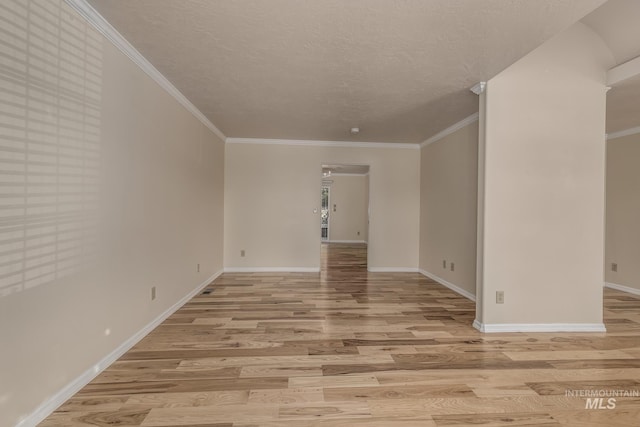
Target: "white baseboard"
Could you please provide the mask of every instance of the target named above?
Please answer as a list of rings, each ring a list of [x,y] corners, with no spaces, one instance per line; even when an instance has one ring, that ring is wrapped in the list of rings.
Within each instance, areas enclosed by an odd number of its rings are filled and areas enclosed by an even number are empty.
[[[484,324],[475,319],[472,325],[481,332],[487,333],[514,332],[606,332],[605,324],[601,323],[555,323],[533,324]]]
[[[605,282],[604,286],[608,288],[614,289],[620,291],[636,295],[640,295],[640,289],[634,288],[627,286],[613,283],[609,282]]]
[[[290,272],[294,273],[298,272],[303,273],[316,273],[320,272],[320,267],[225,267],[224,270],[225,273],[263,273],[276,272]]]
[[[30,414],[19,422],[16,427],[35,427],[60,406],[64,403],[136,344],[150,332],[163,322],[167,318],[200,292],[222,274],[222,271],[218,271],[158,316],[115,349],[99,361],[92,367],[84,372],[78,377],[69,383],[48,399],[37,408]]]
[[[474,302],[476,301],[475,295],[466,290],[435,275],[425,270],[420,269],[419,272],[425,276],[443,285],[444,286]]]
[[[419,271],[417,268],[401,267],[368,267],[368,271],[371,272],[396,272],[415,273]]]
[[[322,243],[343,243],[362,244],[366,244],[367,242],[363,240],[329,240]]]

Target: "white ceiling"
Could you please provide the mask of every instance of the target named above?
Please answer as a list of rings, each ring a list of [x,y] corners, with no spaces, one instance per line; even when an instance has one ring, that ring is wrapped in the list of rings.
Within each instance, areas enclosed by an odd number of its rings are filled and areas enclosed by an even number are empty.
[[[591,27],[594,31],[598,33],[610,49],[618,65],[630,60],[640,55],[640,1],[636,0],[610,0],[581,20],[582,22]]]
[[[92,5],[228,137],[418,143],[477,111],[477,97],[467,90],[478,81],[490,78],[601,4],[604,0],[249,0],[223,1],[197,0],[88,0]],[[362,131],[355,136],[348,131],[355,125]]]
[[[610,49],[618,65],[640,56],[640,0],[610,0],[609,1],[585,17],[582,22],[589,26],[600,36]],[[614,86],[607,94],[607,119],[606,128],[608,134],[640,126],[640,77],[635,77],[622,82]]]

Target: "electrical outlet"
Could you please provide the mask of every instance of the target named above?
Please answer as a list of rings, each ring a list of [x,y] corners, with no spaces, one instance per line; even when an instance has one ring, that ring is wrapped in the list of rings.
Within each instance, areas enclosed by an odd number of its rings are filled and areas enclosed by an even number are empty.
[[[156,299],[156,288],[154,285],[151,289],[151,299],[152,301]]]
[[[241,257],[245,257],[245,251],[244,249],[240,251],[240,255]]]
[[[504,304],[504,291],[496,291],[496,303],[499,304]]]
[[[359,232],[358,230],[357,235],[360,236],[360,231]]]
[[[197,267],[197,272],[200,272],[200,265],[198,262]]]
[[[447,267],[446,260],[443,260],[442,265],[442,266],[445,270]]]
[[[617,263],[611,263],[611,269],[613,272],[617,272],[618,271],[618,267]]]
[[[450,264],[450,271],[454,271],[455,269],[455,265],[452,261]]]

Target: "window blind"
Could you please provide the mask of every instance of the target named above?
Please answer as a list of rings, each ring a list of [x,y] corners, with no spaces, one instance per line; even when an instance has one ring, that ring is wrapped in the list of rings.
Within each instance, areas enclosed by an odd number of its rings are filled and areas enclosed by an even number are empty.
[[[95,247],[99,191],[102,71],[102,36],[60,0],[3,0],[0,4],[0,297],[51,282],[78,272],[87,262]]]

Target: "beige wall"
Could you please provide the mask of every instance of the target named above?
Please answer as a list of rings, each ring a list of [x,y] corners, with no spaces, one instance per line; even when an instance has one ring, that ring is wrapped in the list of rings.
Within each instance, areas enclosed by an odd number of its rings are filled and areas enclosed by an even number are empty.
[[[225,152],[225,269],[281,268],[318,269],[320,264],[320,241],[319,224],[321,164],[354,164],[370,166],[370,191],[369,268],[384,268],[418,269],[419,221],[419,156],[417,150],[404,148],[347,148],[318,146],[241,144],[228,142]],[[241,250],[245,250],[246,256],[240,257]]]
[[[474,295],[476,286],[476,226],[478,143],[478,123],[477,121],[421,149],[421,167],[420,268]],[[443,260],[447,261],[447,266],[443,269]],[[454,272],[449,266],[454,262]]]
[[[481,214],[484,239],[481,243],[483,270],[478,284],[483,293],[478,314],[484,324],[515,324],[568,323],[602,324],[602,296],[604,232],[605,132],[605,71],[611,63],[611,57],[600,39],[582,23],[576,25],[543,45],[488,82],[486,92],[486,109],[480,114],[485,126],[484,175],[484,203]],[[505,304],[496,304],[495,293],[499,290],[505,291]]]
[[[638,159],[640,159],[640,133],[607,141],[607,167],[606,202],[607,206],[606,220],[605,280],[610,283],[626,286],[640,290],[640,224],[640,168],[638,168]],[[614,273],[611,269],[611,263],[617,263],[618,271]]]
[[[330,179],[332,182],[330,186],[330,211],[329,216],[330,220],[329,237],[329,241],[350,241],[367,242],[368,216],[368,188],[369,182],[368,175],[333,175]],[[333,210],[335,204],[337,210]]]
[[[3,175],[2,193],[18,195],[28,207],[17,203],[0,205],[0,243],[12,264],[3,266],[0,302],[0,425],[11,427],[111,352],[204,281],[222,269],[224,146],[214,135],[129,60],[62,4],[65,32],[79,37],[75,44],[91,52],[90,64],[62,53],[59,66],[83,76],[88,69],[93,73],[89,82],[81,77],[58,80],[67,73],[50,64],[46,73],[21,70],[15,75],[29,75],[32,80],[0,78],[1,87],[13,90],[16,96],[0,98],[3,108],[14,108],[13,131],[0,124],[3,171],[20,171]],[[61,12],[56,2],[40,2],[50,10],[42,12],[54,21]],[[58,40],[49,33],[50,51],[56,52]],[[157,299],[151,302],[150,287],[157,286]],[[14,17],[9,20],[22,26],[22,21]],[[55,93],[59,84],[63,94]]]

